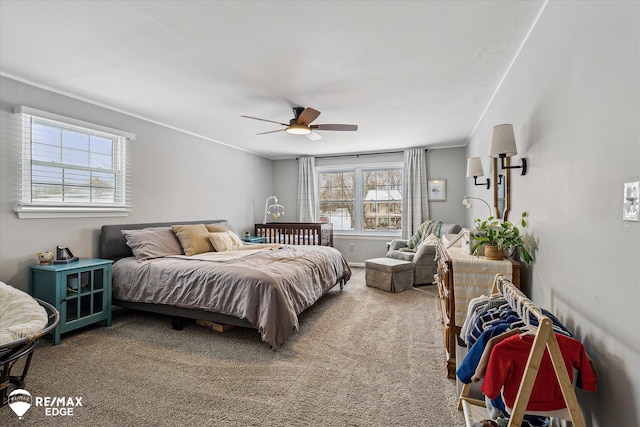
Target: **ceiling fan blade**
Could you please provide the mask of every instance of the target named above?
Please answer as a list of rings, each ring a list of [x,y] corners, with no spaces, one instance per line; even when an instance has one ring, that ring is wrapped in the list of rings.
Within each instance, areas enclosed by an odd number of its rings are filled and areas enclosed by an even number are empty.
[[[285,131],[285,129],[281,129],[279,130],[269,131],[265,132],[257,133],[257,135],[262,135],[272,133],[278,132]]]
[[[322,139],[322,136],[316,132],[312,131],[311,133],[305,135],[307,138],[313,141],[316,141]]]
[[[345,124],[318,124],[308,126],[312,129],[322,130],[343,131],[357,131],[359,125]]]
[[[302,125],[307,126],[316,119],[322,113],[312,108],[308,107],[304,109],[304,110],[298,117],[296,123]]]
[[[287,124],[279,122],[266,119],[259,118],[243,115],[239,116],[245,118],[246,118],[263,121],[273,123],[279,124],[283,126],[289,126],[289,124]]]

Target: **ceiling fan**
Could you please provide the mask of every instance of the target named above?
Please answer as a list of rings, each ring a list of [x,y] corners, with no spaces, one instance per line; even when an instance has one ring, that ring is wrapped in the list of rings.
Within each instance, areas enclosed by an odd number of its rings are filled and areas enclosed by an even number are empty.
[[[284,131],[290,134],[299,135],[304,135],[313,140],[319,139],[322,137],[313,130],[348,131],[356,131],[359,126],[350,124],[311,124],[321,113],[313,108],[293,107],[294,118],[290,120],[288,124],[266,119],[242,115],[241,117],[269,122],[279,124],[286,128],[272,131],[257,133],[260,135]]]

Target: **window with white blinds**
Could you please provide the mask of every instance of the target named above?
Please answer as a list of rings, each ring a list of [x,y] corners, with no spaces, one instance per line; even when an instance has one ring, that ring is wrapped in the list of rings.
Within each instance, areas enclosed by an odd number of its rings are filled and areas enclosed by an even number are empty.
[[[22,141],[22,163],[20,197],[16,211],[20,217],[85,216],[124,216],[131,210],[128,144],[136,135],[20,106],[16,111],[20,114]]]

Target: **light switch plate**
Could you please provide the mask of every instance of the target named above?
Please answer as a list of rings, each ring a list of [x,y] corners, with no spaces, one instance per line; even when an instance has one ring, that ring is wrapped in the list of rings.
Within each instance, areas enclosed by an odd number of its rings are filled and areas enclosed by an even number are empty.
[[[623,220],[628,221],[640,221],[640,180],[635,182],[630,182],[624,183],[623,208]]]

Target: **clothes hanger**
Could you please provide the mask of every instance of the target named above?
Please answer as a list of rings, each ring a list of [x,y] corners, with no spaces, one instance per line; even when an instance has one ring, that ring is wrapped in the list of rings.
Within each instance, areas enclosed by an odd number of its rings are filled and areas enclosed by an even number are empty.
[[[524,317],[525,327],[520,335],[520,339],[521,338],[527,335],[535,335],[539,328],[531,323],[531,309],[536,308],[532,301],[526,299],[523,305],[524,309],[524,315],[527,317]]]

